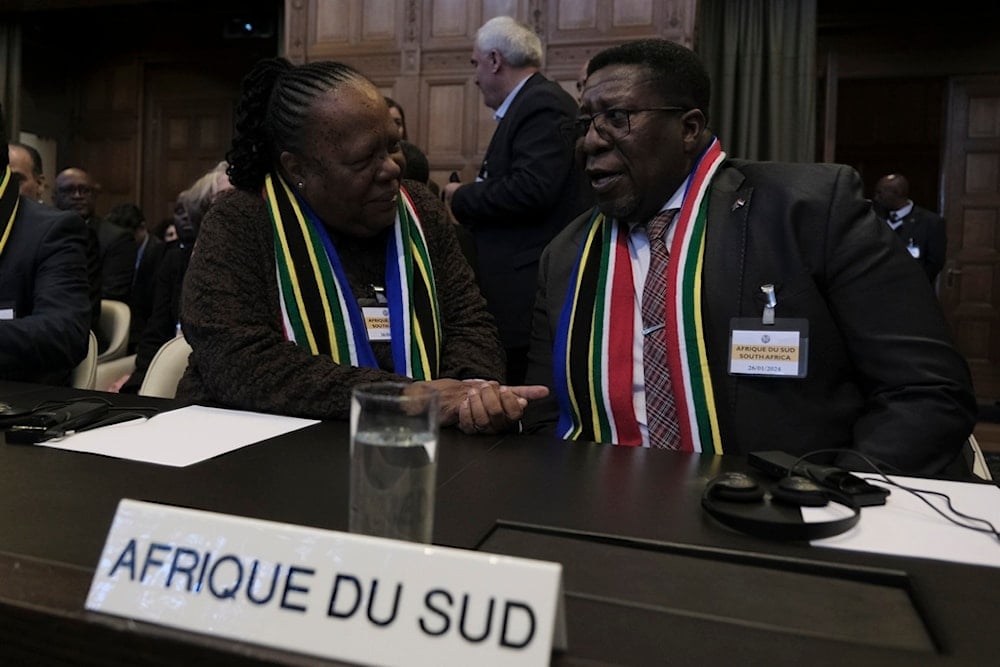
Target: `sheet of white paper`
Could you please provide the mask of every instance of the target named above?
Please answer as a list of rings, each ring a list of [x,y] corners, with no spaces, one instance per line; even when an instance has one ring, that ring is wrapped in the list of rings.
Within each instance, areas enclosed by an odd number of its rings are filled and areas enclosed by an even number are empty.
[[[38,443],[43,446],[179,467],[187,466],[254,443],[318,423],[314,420],[199,406],[188,406],[159,414],[148,420],[137,420],[74,434],[63,439]]]
[[[841,535],[811,542],[817,546],[918,557],[1000,567],[1000,540],[995,535],[970,530],[957,526],[938,514],[912,493],[887,484],[882,479],[880,485],[892,489],[886,505],[861,508],[861,520],[856,526]],[[904,486],[947,494],[954,508],[962,513],[987,520],[1000,530],[1000,488],[994,485],[890,476],[893,481]],[[957,520],[981,527],[985,524],[962,519],[949,511],[946,500],[938,496],[922,494],[936,507]],[[808,521],[811,515],[823,511],[803,508],[803,517]],[[873,483],[880,483],[879,476],[858,474]]]

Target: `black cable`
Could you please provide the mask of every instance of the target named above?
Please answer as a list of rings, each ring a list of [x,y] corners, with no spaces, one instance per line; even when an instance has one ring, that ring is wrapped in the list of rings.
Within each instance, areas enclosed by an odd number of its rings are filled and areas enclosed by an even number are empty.
[[[908,492],[918,498],[939,515],[948,521],[960,527],[975,531],[993,535],[1000,543],[1000,532],[989,520],[960,512],[953,505],[950,496],[941,492],[925,489],[910,487],[891,480],[883,470],[883,466],[897,470],[894,466],[888,465],[876,458],[851,449],[843,449],[827,448],[809,452],[799,457],[796,461],[796,465],[800,462],[806,461],[811,457],[821,454],[835,453],[840,455],[849,454],[859,458],[867,464],[881,479],[871,481],[881,482]],[[961,522],[948,515],[937,507],[921,494],[927,494],[944,498],[948,509],[957,516],[965,520],[985,524],[985,527],[970,525]]]

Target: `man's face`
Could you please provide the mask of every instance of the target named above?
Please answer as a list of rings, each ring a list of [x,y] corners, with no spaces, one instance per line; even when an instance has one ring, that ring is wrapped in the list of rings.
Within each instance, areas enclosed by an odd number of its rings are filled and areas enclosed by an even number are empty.
[[[634,111],[644,109],[672,106],[670,101],[655,93],[650,82],[652,75],[648,70],[634,65],[612,65],[593,72],[588,78],[581,97],[581,116],[598,116],[576,147],[580,152],[600,209],[604,214],[624,222],[644,222],[654,215],[678,187],[690,168],[691,161],[684,149],[684,111]],[[612,110],[631,110],[627,117],[627,124],[617,129],[611,127],[607,111]],[[596,125],[602,125],[604,133],[598,133]],[[613,116],[624,117],[619,111]]]
[[[93,216],[95,208],[95,189],[93,181],[85,171],[73,167],[62,172],[57,176],[54,200],[56,207],[62,210],[73,210],[87,221]]]
[[[44,175],[34,175],[31,157],[27,150],[19,146],[9,146],[9,155],[10,167],[15,177],[19,182],[19,191],[21,195],[34,200],[40,200],[44,187]]]
[[[475,69],[474,81],[483,94],[484,102],[487,107],[496,110],[502,103],[506,96],[501,89],[502,82],[499,78],[496,68],[500,56],[495,52],[482,52],[474,48],[470,61]]]
[[[387,105],[376,89],[359,85],[341,87],[338,91],[320,96],[313,104],[308,114],[308,125],[311,135],[305,143],[309,151],[308,155],[298,157],[304,166],[301,179],[304,187],[299,191],[319,217],[326,225],[342,233],[356,237],[370,237],[393,225],[400,184],[402,154],[397,127],[389,115]]]

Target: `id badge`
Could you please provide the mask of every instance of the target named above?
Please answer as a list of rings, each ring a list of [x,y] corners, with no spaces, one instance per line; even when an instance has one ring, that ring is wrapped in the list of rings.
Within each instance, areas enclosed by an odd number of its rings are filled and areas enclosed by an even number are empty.
[[[16,319],[16,311],[14,302],[4,302],[0,304],[0,320],[11,320]]]
[[[763,325],[761,318],[732,318],[730,325],[729,350],[729,374],[734,375],[743,375],[763,377],[803,378],[807,376],[808,348],[808,320],[801,318],[775,318],[773,325]]]
[[[380,342],[391,341],[391,335],[389,313],[389,309],[386,307],[374,306],[362,307],[362,312],[366,328],[369,341],[374,342]]]

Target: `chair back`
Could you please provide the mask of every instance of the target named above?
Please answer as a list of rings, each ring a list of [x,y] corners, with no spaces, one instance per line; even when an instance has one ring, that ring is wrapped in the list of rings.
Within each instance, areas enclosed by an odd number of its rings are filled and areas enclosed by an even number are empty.
[[[131,312],[129,306],[121,301],[106,299],[101,299],[101,313],[99,323],[102,339],[108,342],[106,349],[100,352],[98,356],[98,362],[105,362],[125,356],[127,351],[131,319]]]
[[[95,335],[92,331],[88,331],[88,351],[85,357],[73,370],[71,374],[71,386],[78,389],[94,389],[96,381],[96,373],[98,353],[97,352],[97,340]]]
[[[981,479],[988,481],[993,481],[991,470],[986,460],[982,450],[974,434],[970,434],[967,440],[964,450],[964,454],[973,474]]]
[[[183,336],[179,335],[163,344],[152,359],[149,365],[139,390],[138,395],[171,398],[175,398],[177,386],[187,366],[188,357],[192,349]]]

